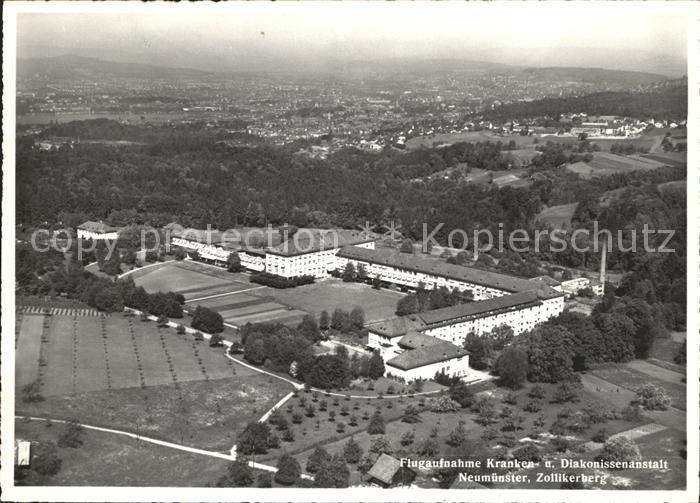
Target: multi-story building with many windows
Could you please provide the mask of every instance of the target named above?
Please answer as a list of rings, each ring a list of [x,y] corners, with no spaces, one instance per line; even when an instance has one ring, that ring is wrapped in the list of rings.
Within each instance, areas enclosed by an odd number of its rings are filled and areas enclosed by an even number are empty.
[[[456,265],[433,259],[424,258],[411,254],[399,253],[390,249],[369,249],[352,246],[348,246],[341,249],[336,255],[336,268],[341,272],[349,261],[357,268],[362,265],[369,277],[379,277],[381,281],[413,289],[421,285],[427,289],[446,287],[451,290],[456,288],[462,291],[470,290],[474,300],[483,300],[532,289],[539,286],[548,287],[545,283],[539,280],[530,280],[509,275]]]
[[[360,249],[374,249],[375,239],[367,236],[362,232],[347,230],[316,230],[314,233],[301,228],[295,235],[278,245],[266,250],[265,265],[265,270],[269,273],[287,278],[308,275],[318,278],[327,277],[329,272],[336,267],[336,255],[342,247],[353,245]]]

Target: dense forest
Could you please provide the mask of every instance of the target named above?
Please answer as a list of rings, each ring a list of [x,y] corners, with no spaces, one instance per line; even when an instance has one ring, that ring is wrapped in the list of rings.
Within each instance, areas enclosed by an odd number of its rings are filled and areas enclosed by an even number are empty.
[[[19,137],[17,143],[17,222],[26,226],[53,224],[74,227],[86,219],[104,220],[114,225],[149,224],[159,227],[175,220],[186,226],[226,229],[238,225],[257,226],[287,222],[298,227],[354,227],[367,221],[383,225],[393,220],[402,224],[402,232],[414,239],[421,239],[424,221],[431,229],[439,223],[445,224],[435,239],[443,242],[451,229],[492,228],[502,221],[507,229],[532,227],[534,217],[543,207],[580,201],[590,195],[638,183],[656,183],[685,178],[683,169],[616,175],[587,180],[555,168],[563,161],[581,153],[559,153],[556,146],[545,146],[534,167],[541,176],[527,189],[468,183],[454,178],[427,180],[421,178],[459,163],[486,169],[507,169],[507,146],[497,143],[459,143],[446,148],[424,149],[408,154],[389,148],[377,155],[346,148],[323,160],[295,154],[300,145],[235,147],[224,145],[221,137],[197,126],[188,128],[139,126],[143,131],[140,144],[115,148],[99,144],[77,143],[49,151],[36,150],[31,137]],[[97,127],[105,139],[136,138],[134,128],[100,121]],[[67,124],[51,128],[57,134],[82,134],[90,128],[89,124]]]

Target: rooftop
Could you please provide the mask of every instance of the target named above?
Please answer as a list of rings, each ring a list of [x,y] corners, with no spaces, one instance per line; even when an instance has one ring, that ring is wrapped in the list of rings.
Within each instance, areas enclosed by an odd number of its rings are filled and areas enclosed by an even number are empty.
[[[368,324],[366,326],[370,331],[389,337],[395,337],[404,335],[410,331],[424,328],[424,323],[418,319],[417,315],[409,315],[407,316],[398,316]]]
[[[419,313],[417,316],[427,325],[432,325],[461,318],[476,316],[499,310],[517,307],[521,307],[526,304],[530,304],[537,305],[541,304],[536,291],[526,291],[494,298],[486,300],[466,303]]]
[[[77,227],[79,229],[91,232],[100,233],[104,233],[113,232],[118,230],[118,228],[110,226],[101,221],[98,222],[94,221],[87,221]]]
[[[399,345],[409,349],[419,349],[436,345],[444,342],[434,337],[420,332],[412,331],[403,336],[398,342]]]
[[[543,276],[538,276],[530,279],[530,281],[534,281],[541,282],[548,286],[553,287],[562,285],[560,284],[562,283],[547,275],[541,275]]]
[[[421,334],[424,337],[436,340],[421,347],[404,351],[386,362],[387,365],[406,371],[416,368],[465,356],[469,354],[466,350],[446,341],[441,340],[427,335]]]
[[[343,229],[319,229],[301,228],[290,238],[276,246],[269,248],[268,252],[279,255],[290,256],[308,253],[375,241],[377,236],[368,234],[362,231]]]
[[[399,460],[385,453],[382,453],[367,474],[372,478],[376,479],[385,484],[389,485],[393,482],[393,478],[401,467],[401,464]]]
[[[336,256],[357,260],[361,260],[408,270],[430,274],[487,287],[506,292],[518,292],[537,289],[540,283],[531,280],[484,270],[451,264],[439,260],[423,258],[412,254],[400,253],[396,250],[386,249],[371,250],[353,246],[343,247]],[[550,298],[561,294],[552,290],[553,293],[542,292]]]

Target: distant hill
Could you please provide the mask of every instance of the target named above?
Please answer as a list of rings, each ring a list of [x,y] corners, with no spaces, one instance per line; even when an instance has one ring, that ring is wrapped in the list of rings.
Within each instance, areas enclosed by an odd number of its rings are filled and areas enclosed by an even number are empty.
[[[581,82],[601,83],[603,82],[616,83],[628,86],[642,85],[660,81],[668,80],[667,76],[659,74],[631,71],[614,70],[599,68],[561,67],[532,68],[523,69],[522,74],[532,78],[543,80],[553,80],[557,81],[566,80]]]
[[[565,113],[586,113],[590,115],[616,115],[643,118],[652,117],[659,120],[686,118],[688,105],[688,89],[686,84],[672,87],[663,87],[647,92],[600,92],[576,97],[548,98],[526,102],[518,102],[504,105],[483,113],[483,117],[488,120],[503,120],[545,116],[555,118]]]
[[[84,78],[91,80],[97,80],[107,78],[167,79],[199,77],[212,74],[213,73],[187,68],[173,68],[155,65],[136,63],[126,63],[110,61],[95,58],[71,55],[63,55],[54,57],[38,58],[18,58],[17,63],[17,79],[36,78],[43,78],[49,80],[63,80]]]

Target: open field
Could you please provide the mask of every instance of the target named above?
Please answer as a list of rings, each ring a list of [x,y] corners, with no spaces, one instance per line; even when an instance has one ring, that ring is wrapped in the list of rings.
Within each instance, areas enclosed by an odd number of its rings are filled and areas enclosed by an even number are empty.
[[[584,474],[589,476],[598,475],[605,477],[605,484],[586,484],[586,489],[674,490],[685,489],[686,463],[680,453],[685,447],[685,436],[681,432],[671,429],[666,429],[637,438],[633,441],[639,447],[643,460],[668,460],[668,469],[639,469],[617,470],[602,470],[591,468],[559,469],[559,473]],[[518,471],[519,474],[528,475],[530,479],[531,484],[517,483],[498,483],[493,485],[494,488],[505,489],[526,488],[531,489],[560,489],[561,482],[544,482],[536,483],[538,472],[546,473],[550,471],[540,467]],[[559,466],[558,459],[562,458],[593,461],[601,450],[594,450],[581,454],[557,454],[548,458],[555,467]]]
[[[43,368],[42,395],[49,396],[104,390],[157,385],[196,380],[217,379],[231,376],[234,372],[232,363],[224,355],[221,349],[211,348],[204,342],[196,342],[190,335],[178,335],[173,328],[158,328],[154,322],[142,322],[139,318],[120,315],[93,317],[54,315],[45,318],[50,323],[44,358],[46,364]],[[19,368],[26,369],[31,351],[20,344],[17,355],[22,364]],[[20,342],[25,336],[25,331],[29,336],[36,327],[22,323],[20,331]],[[40,330],[43,316],[25,315],[23,319],[35,324],[32,320],[38,320]],[[35,363],[39,360],[38,351],[35,347]]]
[[[15,358],[15,388],[18,390],[31,383],[37,380],[39,372],[39,362],[44,316],[40,315],[24,315],[20,323],[19,336],[16,341]]]
[[[241,326],[247,323],[276,322],[292,325],[298,324],[306,313],[275,301],[273,297],[268,294],[274,289],[257,286],[254,291],[243,293],[219,296],[201,301],[196,301],[186,305],[188,309],[194,309],[198,304],[220,313],[225,322],[237,326]]]
[[[668,461],[668,469],[662,470],[624,470],[613,472],[614,476],[631,481],[631,489],[640,490],[657,490],[662,488],[668,490],[686,489],[686,462],[681,455],[681,450],[685,448],[685,435],[677,430],[667,429],[662,431],[645,436],[636,441],[643,459],[664,459]]]
[[[247,323],[274,322],[286,324],[292,326],[298,324],[306,313],[318,316],[324,309],[330,313],[337,307],[348,311],[357,306],[364,310],[366,323],[393,316],[397,302],[403,294],[383,289],[376,290],[367,285],[356,283],[345,283],[338,279],[327,279],[308,285],[304,285],[291,289],[276,289],[252,284],[244,291],[194,301],[187,304],[187,309],[194,309],[198,304],[219,312],[227,323],[237,326],[241,326]]]
[[[103,432],[84,430],[82,435],[83,445],[78,448],[58,448],[58,455],[62,461],[61,470],[56,475],[48,477],[29,477],[20,482],[21,485],[78,486],[180,486],[201,487],[216,481],[226,470],[229,463],[225,460],[180,451]],[[16,437],[35,442],[56,442],[59,435],[63,432],[64,426],[57,424],[50,426],[43,422],[15,420]]]
[[[539,152],[534,148],[536,144],[531,144],[526,148],[520,148],[513,150],[505,151],[504,153],[505,157],[512,156],[515,160],[513,168],[520,168],[529,165],[531,161]]]
[[[612,174],[628,172],[638,170],[650,170],[663,168],[666,164],[649,158],[635,155],[625,156],[603,152],[597,152],[591,161],[585,162],[581,161],[567,166],[569,170],[577,173],[586,179],[592,176],[604,176]]]
[[[579,203],[570,203],[572,204],[558,205],[543,209],[536,217],[536,219],[544,224],[561,229],[569,229],[571,226],[571,220]]]
[[[406,150],[414,150],[420,148],[430,148],[434,145],[449,145],[460,142],[487,142],[485,141],[508,143],[512,140],[516,142],[516,145],[520,148],[533,144],[534,137],[522,136],[518,134],[512,135],[497,135],[486,129],[481,131],[470,131],[454,133],[443,133],[414,137],[406,141]]]
[[[596,152],[592,160],[587,162],[581,161],[567,165],[568,170],[578,174],[584,178],[589,178],[597,176],[605,176],[618,173],[623,173],[638,170],[650,170],[662,168],[665,164],[646,157],[636,156],[624,156],[603,152]]]
[[[247,423],[258,419],[292,389],[290,385],[272,377],[263,375],[236,364],[236,375],[221,379],[181,383],[177,386],[167,385],[107,390],[59,396],[49,396],[42,402],[17,404],[17,414],[69,420],[73,419],[93,425],[123,430],[192,447],[228,452]]]
[[[179,262],[174,262],[164,266],[148,270],[134,279],[138,287],[142,286],[150,293],[161,291],[166,292],[170,291],[179,293],[192,292],[199,292],[205,295],[208,289],[231,285],[232,287],[230,291],[235,291],[237,286],[235,282],[216,277],[216,276],[194,271],[184,266]]]
[[[674,332],[670,338],[655,338],[650,354],[650,358],[670,363],[678,369],[677,363],[675,364],[674,359],[685,342],[686,332]]]
[[[271,296],[278,302],[318,316],[324,309],[330,314],[336,307],[348,311],[357,306],[364,310],[366,323],[394,316],[397,302],[403,296],[399,293],[383,289],[379,290],[373,289],[368,285],[357,283],[345,283],[338,279],[329,279],[309,285],[304,285],[293,289],[285,290],[268,289],[265,293]]]
[[[665,389],[668,394],[671,398],[673,406],[682,410],[686,410],[686,387],[684,383],[673,380],[660,379],[658,372],[642,372],[639,366],[634,368],[630,365],[607,365],[599,367],[591,371],[592,374],[611,383],[623,388],[634,391],[643,384],[648,383],[652,383]],[[680,377],[680,375],[667,371],[666,377],[673,375]],[[657,368],[650,365],[651,368]],[[664,370],[659,368],[660,372]]]
[[[575,144],[579,142],[578,136],[574,135],[569,136],[543,135],[522,136],[518,134],[508,135],[498,135],[488,130],[453,133],[443,133],[414,137],[406,141],[406,150],[414,150],[420,148],[430,148],[434,146],[449,145],[460,142],[501,142],[506,144],[513,140],[519,150],[528,150],[533,147],[535,138],[542,144],[548,141],[564,144]],[[640,149],[649,149],[653,152],[658,151],[662,138],[670,130],[673,139],[682,140],[686,130],[670,129],[655,129],[650,132],[634,138],[618,138],[590,137],[589,141],[598,145],[602,151],[609,151],[611,146],[616,143],[631,144]]]

